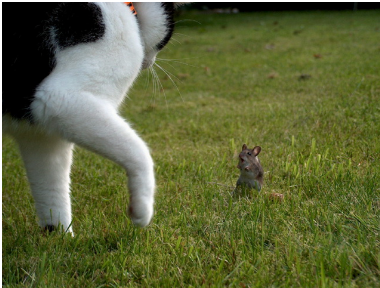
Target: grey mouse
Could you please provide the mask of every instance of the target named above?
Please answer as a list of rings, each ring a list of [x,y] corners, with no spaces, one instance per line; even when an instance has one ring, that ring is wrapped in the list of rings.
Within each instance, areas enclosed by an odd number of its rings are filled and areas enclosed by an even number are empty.
[[[235,192],[241,186],[250,189],[254,189],[260,191],[262,187],[263,183],[263,179],[264,173],[263,169],[257,156],[258,156],[261,151],[261,147],[256,145],[253,149],[249,149],[245,143],[242,147],[242,151],[239,155],[239,162],[237,166],[240,170],[240,176],[236,183],[236,187]]]

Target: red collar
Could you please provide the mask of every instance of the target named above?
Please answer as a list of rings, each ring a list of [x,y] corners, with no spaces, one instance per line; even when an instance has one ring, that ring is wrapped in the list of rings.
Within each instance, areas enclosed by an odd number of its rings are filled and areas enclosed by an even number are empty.
[[[132,2],[124,2],[130,9],[133,14],[133,15],[137,15],[137,13],[134,7]]]

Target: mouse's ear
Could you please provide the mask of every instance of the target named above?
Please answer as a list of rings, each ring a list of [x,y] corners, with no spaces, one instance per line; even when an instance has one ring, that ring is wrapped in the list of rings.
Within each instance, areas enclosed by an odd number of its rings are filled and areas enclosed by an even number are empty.
[[[246,144],[243,144],[242,149],[242,151],[248,149]]]
[[[261,147],[259,146],[257,146],[252,149],[253,153],[254,156],[260,155],[259,154],[261,151]]]

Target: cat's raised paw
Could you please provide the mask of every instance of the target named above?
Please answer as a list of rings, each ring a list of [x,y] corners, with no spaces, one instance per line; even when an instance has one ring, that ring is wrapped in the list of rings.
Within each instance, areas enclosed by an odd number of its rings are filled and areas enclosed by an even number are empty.
[[[153,215],[153,204],[149,204],[142,202],[144,201],[140,201],[138,202],[136,201],[130,205],[128,209],[129,215],[134,225],[138,226],[139,227],[145,227],[145,226],[149,225]]]

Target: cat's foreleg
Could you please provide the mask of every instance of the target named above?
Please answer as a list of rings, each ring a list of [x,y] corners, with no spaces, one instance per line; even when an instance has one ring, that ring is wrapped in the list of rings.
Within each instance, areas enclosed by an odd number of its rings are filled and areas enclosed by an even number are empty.
[[[72,229],[71,224],[72,220],[70,194],[70,171],[72,160],[72,152],[73,144],[57,137],[38,132],[35,133],[31,132],[20,137],[16,137],[25,166],[35,204],[40,226],[46,229],[51,230],[62,225],[63,230],[72,233]]]
[[[116,109],[107,101],[86,92],[81,92],[76,95],[64,95],[62,91],[56,92],[52,91],[46,92],[42,90],[36,94],[35,100],[32,105],[32,112],[35,119],[49,130],[56,131],[68,140],[110,159],[120,165],[126,170],[128,177],[128,185],[130,196],[129,214],[134,224],[141,226],[148,226],[153,214],[155,182],[152,159],[147,145],[128,124],[117,113]],[[59,101],[59,105],[55,104],[45,99],[55,99]]]

